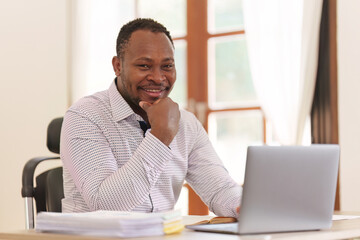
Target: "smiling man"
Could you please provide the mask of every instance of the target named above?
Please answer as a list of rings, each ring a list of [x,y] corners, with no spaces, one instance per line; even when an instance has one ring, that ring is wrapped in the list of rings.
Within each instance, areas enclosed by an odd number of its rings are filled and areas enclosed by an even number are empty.
[[[127,35],[119,35],[118,39],[117,50],[118,56],[113,57],[113,67],[118,80],[117,87],[120,93],[135,113],[140,115],[144,120],[152,126],[151,132],[165,144],[169,145],[176,133],[180,115],[177,104],[167,97],[172,88],[176,78],[176,72],[174,60],[174,50],[172,41],[170,35],[166,31],[166,34],[154,32],[147,30],[139,30],[132,33],[129,40]],[[167,111],[162,110],[166,106]],[[128,45],[125,50],[124,48],[126,44]],[[152,117],[148,119],[148,114]],[[162,99],[161,103],[158,99]]]
[[[113,57],[112,63],[116,78],[108,90],[81,99],[68,110],[64,118],[61,136],[60,152],[64,167],[64,189],[65,197],[62,202],[63,212],[80,212],[100,210],[109,210],[154,212],[172,210],[178,198],[185,179],[215,214],[221,216],[237,216],[236,209],[240,203],[241,187],[232,180],[214,150],[205,131],[194,115],[184,110],[179,110],[178,104],[172,101],[168,96],[172,89],[176,79],[173,42],[169,33],[164,26],[151,19],[136,19],[123,26],[119,33],[116,46],[117,56]]]

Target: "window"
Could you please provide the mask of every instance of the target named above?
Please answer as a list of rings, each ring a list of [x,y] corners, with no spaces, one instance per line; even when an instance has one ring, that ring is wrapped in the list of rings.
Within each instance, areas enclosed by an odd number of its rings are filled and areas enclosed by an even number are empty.
[[[170,96],[183,107],[195,113],[206,129],[217,152],[232,176],[237,182],[242,183],[244,175],[239,173],[244,172],[247,145],[258,145],[266,143],[266,122],[257,100],[250,73],[246,45],[246,35],[243,28],[242,1],[236,0],[175,0],[170,3],[163,0],[137,0],[137,17],[148,17],[153,18],[164,24],[170,31],[174,40],[175,48],[175,58],[178,75],[176,85]]]
[[[244,172],[247,145],[260,145],[266,142],[267,129],[265,120],[257,99],[251,77],[246,46],[246,34],[243,27],[242,1],[236,0],[188,0],[188,33],[187,38],[189,47],[188,54],[188,81],[190,109],[195,110],[198,117],[202,121],[217,152],[232,176],[238,183],[243,183],[243,175],[238,172]]]

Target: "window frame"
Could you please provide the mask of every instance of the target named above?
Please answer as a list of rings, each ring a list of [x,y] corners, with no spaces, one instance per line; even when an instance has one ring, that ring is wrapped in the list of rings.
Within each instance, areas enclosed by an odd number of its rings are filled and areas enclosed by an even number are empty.
[[[210,108],[208,100],[208,66],[209,62],[208,57],[208,39],[228,36],[245,35],[245,30],[232,31],[217,33],[208,33],[208,0],[187,0],[187,35],[183,39],[187,41],[187,63],[188,103],[188,109],[193,112],[198,117],[200,121],[203,119],[202,123],[207,132],[208,130],[208,121],[210,113],[257,110],[262,111],[260,105],[256,105],[232,108]],[[208,214],[207,207],[203,204],[195,193],[191,189],[189,192],[189,215],[197,215]],[[266,120],[263,116],[263,144],[267,143],[267,135]],[[205,106],[205,112],[198,111],[198,104]]]

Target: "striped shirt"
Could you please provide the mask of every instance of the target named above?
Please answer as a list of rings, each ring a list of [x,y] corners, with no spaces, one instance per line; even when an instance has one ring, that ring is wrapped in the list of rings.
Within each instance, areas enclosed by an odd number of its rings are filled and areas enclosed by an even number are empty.
[[[62,201],[63,212],[82,212],[100,210],[107,210],[153,212],[172,210],[178,198],[185,179],[189,184],[216,215],[223,216],[236,216],[236,208],[240,202],[242,188],[232,180],[212,146],[205,131],[200,123],[192,113],[180,109],[181,114],[178,133],[170,144],[170,148],[151,134],[151,128],[146,132],[145,136],[139,124],[143,119],[133,111],[117,90],[115,82],[113,82],[109,89],[81,99],[68,109],[64,117],[61,135],[61,158],[63,162],[64,192],[65,197]]]

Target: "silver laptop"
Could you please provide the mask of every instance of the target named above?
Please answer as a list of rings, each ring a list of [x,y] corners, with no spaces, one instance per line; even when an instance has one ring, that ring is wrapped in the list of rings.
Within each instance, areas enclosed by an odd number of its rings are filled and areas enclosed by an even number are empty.
[[[327,229],[331,227],[336,191],[340,149],[338,145],[326,145],[321,144],[309,146],[254,146],[248,147],[247,158],[241,208],[237,223],[193,225],[186,226],[187,228],[200,231],[245,234],[297,231]]]

